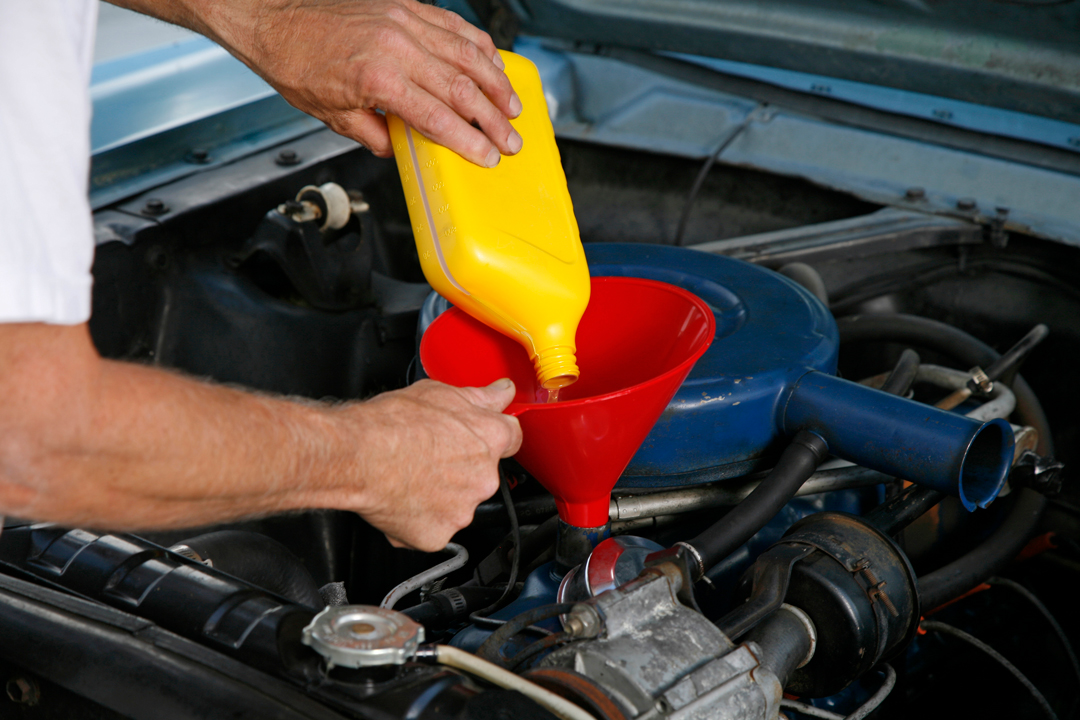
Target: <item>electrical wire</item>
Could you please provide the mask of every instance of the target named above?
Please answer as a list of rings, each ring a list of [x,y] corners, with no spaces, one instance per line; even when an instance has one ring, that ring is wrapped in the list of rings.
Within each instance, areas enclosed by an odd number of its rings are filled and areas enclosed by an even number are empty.
[[[1069,660],[1078,683],[1076,687],[1080,692],[1080,662],[1063,628],[1043,602],[1032,592],[1019,583],[1010,579],[999,577],[994,577],[987,580],[989,585],[1009,588],[1026,599],[1044,618],[1053,629]]]
[[[509,621],[494,618],[478,616],[475,612],[468,617],[471,621],[478,625],[485,626],[495,629],[498,629]],[[522,629],[522,632],[528,631],[547,636],[555,633],[544,628],[534,625],[529,625]]]
[[[1057,716],[1047,700],[1032,682],[1017,668],[1002,655],[987,644],[975,637],[951,625],[942,622],[923,620],[920,625],[921,629],[931,632],[936,632],[949,635],[966,643],[981,651],[997,662],[1026,688],[1049,720],[1057,720]]]
[[[838,713],[795,700],[785,698],[780,701],[780,708],[788,710],[792,710],[805,715],[823,720],[845,720],[845,716]]]
[[[503,592],[495,602],[481,610],[471,613],[469,617],[474,623],[486,619],[487,615],[499,608],[515,587],[520,568],[521,542],[520,526],[510,491],[509,484],[500,465],[499,472],[501,497],[506,508],[510,524],[513,544],[513,553],[509,577]]]
[[[497,665],[472,654],[451,646],[438,645],[433,648],[435,662],[471,673],[499,687],[520,692],[562,720],[597,720],[594,716],[578,706],[548,690]]]
[[[555,603],[536,607],[521,613],[505,623],[487,638],[476,651],[477,655],[491,662],[497,662],[501,655],[501,648],[509,639],[526,627],[538,622],[567,613],[574,607],[574,603]]]
[[[852,713],[846,717],[846,720],[863,720],[872,712],[878,708],[891,692],[895,686],[896,682],[896,674],[893,668],[887,663],[883,663],[878,666],[885,673],[885,677],[881,686],[870,698]]]
[[[676,246],[682,246],[686,228],[692,208],[697,196],[701,189],[708,174],[720,156],[742,133],[749,125],[755,117],[755,112],[750,112],[745,118],[717,147],[701,168],[686,199],[672,244]]]
[[[896,683],[896,673],[890,665],[883,663],[877,667],[886,674],[881,686],[869,699],[847,716],[795,700],[781,699],[781,708],[793,710],[802,714],[824,720],[863,720],[872,712],[877,709],[893,690]]]

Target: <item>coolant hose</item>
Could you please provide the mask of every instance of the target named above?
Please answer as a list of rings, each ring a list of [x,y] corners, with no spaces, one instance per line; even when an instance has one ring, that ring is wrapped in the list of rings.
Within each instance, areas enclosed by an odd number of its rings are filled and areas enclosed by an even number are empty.
[[[768,476],[736,507],[688,543],[694,549],[701,564],[700,570],[706,572],[743,544],[769,522],[795,495],[798,490],[828,455],[828,448],[824,440],[812,432],[801,431],[796,434]]]
[[[942,568],[918,579],[920,603],[927,610],[935,608],[975,587],[996,573],[1017,555],[1037,527],[1046,506],[1046,499],[1035,491],[1025,488],[1018,491],[1013,506],[1005,520],[993,535],[967,554]],[[918,346],[948,355],[968,366],[988,366],[998,358],[999,354],[983,342],[952,326],[925,318],[901,314],[852,316],[838,320],[841,343],[890,341]],[[1038,452],[1043,455],[1053,455],[1053,444],[1049,423],[1035,394],[1018,373],[1013,380],[1013,391],[1016,397],[1016,413],[1021,423],[1034,427],[1039,435]]]
[[[229,574],[308,608],[321,609],[324,605],[318,586],[299,558],[278,541],[259,533],[224,529],[181,541],[169,549],[191,559],[209,564],[215,569]]]

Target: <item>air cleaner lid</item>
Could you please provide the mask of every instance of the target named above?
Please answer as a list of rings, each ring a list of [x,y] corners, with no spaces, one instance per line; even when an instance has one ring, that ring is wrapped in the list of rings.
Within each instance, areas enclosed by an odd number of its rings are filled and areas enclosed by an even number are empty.
[[[714,481],[747,473],[780,444],[774,418],[782,392],[810,368],[835,374],[839,341],[836,325],[827,308],[805,289],[780,274],[743,261],[689,249],[655,245],[606,243],[585,245],[592,276],[644,277],[670,283],[693,292],[711,306],[716,320],[716,337],[707,352],[701,357],[628,466],[617,487],[666,487]]]

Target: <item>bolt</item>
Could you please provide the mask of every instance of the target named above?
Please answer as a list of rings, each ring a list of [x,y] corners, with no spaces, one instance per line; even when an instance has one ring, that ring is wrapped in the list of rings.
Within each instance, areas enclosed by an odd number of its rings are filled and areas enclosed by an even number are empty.
[[[142,213],[146,215],[155,216],[159,216],[169,212],[170,209],[163,200],[156,198],[150,198],[145,203]]]
[[[957,199],[956,205],[957,209],[964,211],[969,211],[974,210],[977,206],[975,199],[968,197]]]
[[[210,160],[210,154],[208,150],[201,148],[196,148],[189,153],[188,160],[195,164],[207,164]]]
[[[300,156],[292,149],[284,149],[279,152],[275,161],[279,166],[291,166],[299,164],[301,160]]]
[[[914,201],[922,200],[926,197],[926,192],[924,188],[915,186],[917,187],[909,187],[905,192],[906,199]]]
[[[159,270],[163,270],[169,265],[169,259],[167,253],[161,247],[152,247],[147,253],[146,259],[151,266]]]
[[[40,690],[35,681],[30,678],[21,676],[17,676],[8,680],[6,684],[6,691],[9,698],[15,703],[32,706],[36,705],[40,699]]]

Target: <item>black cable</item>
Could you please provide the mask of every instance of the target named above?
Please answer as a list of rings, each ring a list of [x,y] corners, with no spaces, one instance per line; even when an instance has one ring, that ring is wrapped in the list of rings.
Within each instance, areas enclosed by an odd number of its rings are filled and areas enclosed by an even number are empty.
[[[962,595],[997,573],[1017,555],[1037,526],[1046,505],[1046,498],[1035,491],[1025,488],[1018,492],[1012,508],[1002,525],[979,546],[955,561],[918,579],[920,602],[923,608],[930,610]],[[999,354],[983,342],[952,326],[926,318],[901,314],[849,316],[838,320],[841,344],[861,342],[895,342],[932,350],[954,358],[965,366],[988,366],[998,358]],[[1036,396],[1020,374],[1014,377],[1012,388],[1016,398],[1016,414],[1022,424],[1033,426],[1039,435],[1038,452],[1043,455],[1053,455],[1053,442],[1048,421]]]
[[[504,625],[509,621],[487,617],[481,617],[473,613],[468,618],[477,625],[489,627],[493,629],[498,629]],[[544,636],[555,634],[553,632],[535,625],[531,625],[522,629],[522,632],[532,632]]]
[[[764,480],[739,504],[689,543],[697,553],[702,569],[706,572],[742,545],[770,521],[795,495],[798,490],[828,455],[828,448],[824,440],[809,431],[799,431],[784,451],[776,465]]]
[[[470,619],[477,623],[476,617],[483,618],[500,607],[503,602],[512,591],[516,583],[520,565],[521,547],[521,539],[520,528],[509,485],[500,466],[499,470],[500,484],[500,493],[508,514],[513,542],[514,553],[511,563],[510,574],[504,591],[496,601],[483,609],[470,614]]]
[[[1028,678],[1002,655],[981,640],[951,625],[937,621],[931,621],[923,620],[920,626],[923,630],[949,635],[969,644],[989,656],[1003,667],[1026,688],[1038,704],[1046,716],[1051,720],[1057,720],[1056,714],[1044,696]]]
[[[504,665],[507,669],[514,671],[518,671],[521,665],[544,652],[557,646],[571,642],[575,639],[564,633],[556,633],[534,642],[506,661]]]
[[[717,147],[701,168],[686,199],[672,244],[676,246],[682,246],[686,227],[692,207],[708,174],[723,151],[727,149],[749,125],[753,118],[753,113],[750,113]]]
[[[1057,636],[1071,664],[1078,683],[1076,689],[1080,694],[1080,662],[1063,628],[1043,602],[1032,592],[1027,588],[1019,583],[1010,579],[998,577],[994,577],[987,580],[989,585],[1009,588],[1023,597],[1040,613],[1052,628]]]
[[[488,637],[478,649],[476,655],[491,662],[500,663],[500,648],[512,637],[534,623],[549,619],[569,612],[573,607],[575,603],[556,603],[537,607],[521,613],[508,621]]]

